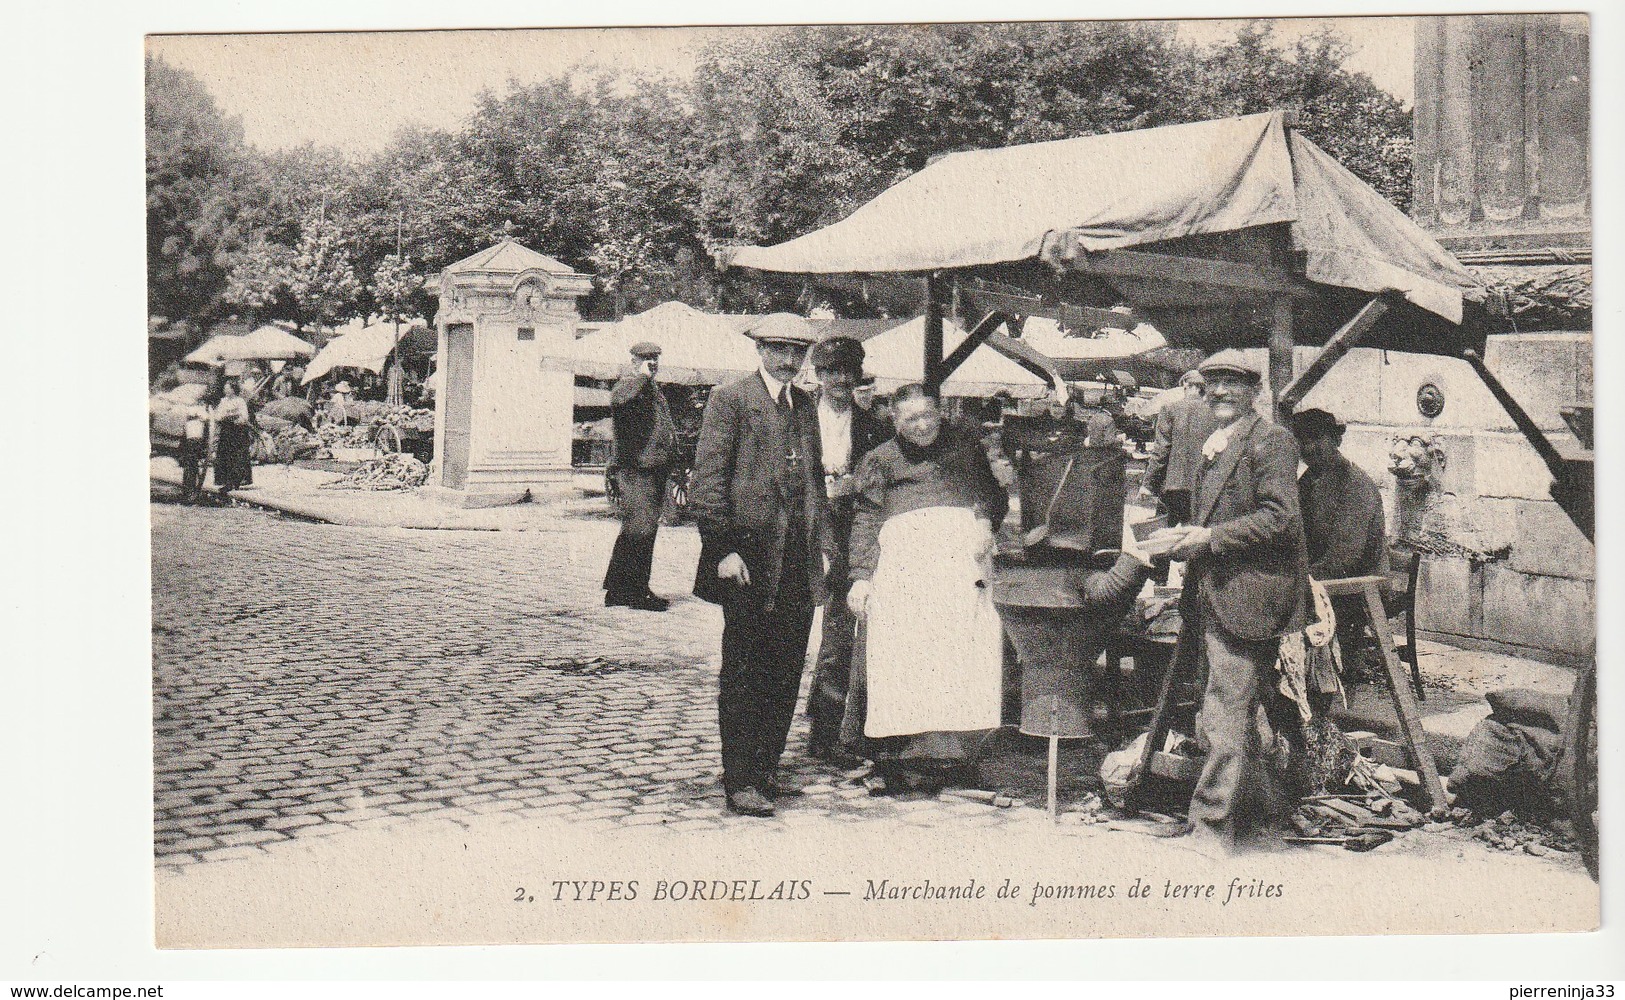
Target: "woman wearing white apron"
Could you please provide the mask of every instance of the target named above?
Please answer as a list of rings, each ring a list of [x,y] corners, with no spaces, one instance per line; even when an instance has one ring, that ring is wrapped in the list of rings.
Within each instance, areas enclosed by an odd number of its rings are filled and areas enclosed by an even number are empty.
[[[950,782],[974,780],[973,769],[982,743],[999,726],[1002,695],[1002,632],[990,585],[993,533],[1005,516],[1009,500],[977,439],[966,431],[944,425],[936,403],[917,384],[900,388],[893,401],[897,435],[868,454],[859,466],[851,549],[851,609],[866,622],[863,731],[887,789],[935,791]]]

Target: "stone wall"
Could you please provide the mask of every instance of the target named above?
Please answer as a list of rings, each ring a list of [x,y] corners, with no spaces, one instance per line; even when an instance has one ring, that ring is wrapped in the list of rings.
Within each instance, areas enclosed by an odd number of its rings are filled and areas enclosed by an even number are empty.
[[[1590,655],[1595,635],[1595,554],[1592,546],[1548,496],[1551,474],[1465,360],[1358,349],[1340,361],[1302,404],[1334,412],[1348,424],[1343,451],[1382,487],[1392,528],[1396,483],[1387,470],[1393,438],[1415,434],[1436,437],[1447,460],[1440,479],[1482,538],[1503,541],[1510,547],[1504,557],[1480,563],[1456,555],[1424,558],[1418,627],[1430,636],[1462,647],[1499,649],[1550,662],[1574,663]],[[1561,450],[1574,444],[1558,408],[1592,402],[1592,340],[1590,332],[1559,332],[1491,337],[1486,362]],[[1442,389],[1446,405],[1436,418],[1425,418],[1417,408],[1417,390],[1427,382]],[[1319,349],[1299,348],[1293,361],[1301,373]]]

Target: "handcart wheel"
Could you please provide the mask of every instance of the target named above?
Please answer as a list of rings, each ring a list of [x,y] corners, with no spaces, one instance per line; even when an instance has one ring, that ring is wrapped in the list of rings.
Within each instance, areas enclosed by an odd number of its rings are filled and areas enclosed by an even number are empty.
[[[384,454],[399,453],[405,449],[402,435],[399,429],[390,425],[384,425],[379,427],[374,439],[374,443],[377,449]]]
[[[1562,764],[1564,789],[1569,803],[1572,821],[1583,859],[1591,876],[1595,879],[1599,876],[1598,780],[1598,757],[1596,703],[1596,665],[1594,658],[1578,676],[1570,700],[1569,716],[1565,728]]]

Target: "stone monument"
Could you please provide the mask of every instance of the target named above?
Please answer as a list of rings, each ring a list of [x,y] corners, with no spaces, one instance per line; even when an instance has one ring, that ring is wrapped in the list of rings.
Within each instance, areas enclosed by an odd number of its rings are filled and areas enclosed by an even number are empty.
[[[459,506],[494,506],[568,491],[570,484],[574,377],[569,363],[579,319],[577,300],[591,289],[590,279],[556,260],[508,239],[448,267],[438,277],[438,352],[443,385],[436,398],[435,461],[426,493]]]

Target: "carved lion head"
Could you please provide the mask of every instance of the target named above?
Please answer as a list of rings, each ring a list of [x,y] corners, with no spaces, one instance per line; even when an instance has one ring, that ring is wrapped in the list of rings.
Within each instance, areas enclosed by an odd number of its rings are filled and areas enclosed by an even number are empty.
[[[1402,486],[1417,485],[1425,482],[1436,484],[1446,465],[1445,454],[1436,437],[1420,435],[1400,435],[1393,439],[1390,452],[1389,471]]]

